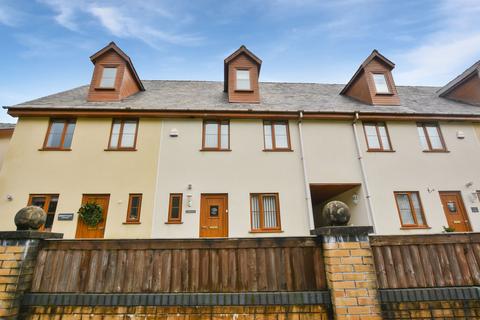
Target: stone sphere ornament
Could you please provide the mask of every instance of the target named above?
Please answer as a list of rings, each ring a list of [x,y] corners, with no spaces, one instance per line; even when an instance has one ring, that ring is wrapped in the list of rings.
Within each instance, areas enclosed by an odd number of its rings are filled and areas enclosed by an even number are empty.
[[[47,216],[45,212],[42,208],[35,206],[28,206],[23,208],[16,213],[14,221],[17,227],[17,230],[38,230],[41,226],[45,224]]]
[[[330,201],[323,207],[322,214],[322,218],[325,224],[329,226],[343,226],[347,225],[349,221],[351,216],[349,207],[344,202],[338,201]]]

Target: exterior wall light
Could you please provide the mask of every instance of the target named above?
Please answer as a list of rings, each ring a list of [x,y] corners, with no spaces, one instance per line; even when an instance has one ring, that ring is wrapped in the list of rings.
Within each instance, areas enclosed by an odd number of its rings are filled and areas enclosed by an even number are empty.
[[[170,130],[169,135],[171,137],[178,137],[179,133],[177,129],[174,128]]]
[[[352,201],[356,206],[359,202],[359,198],[357,194],[353,194],[352,197]]]

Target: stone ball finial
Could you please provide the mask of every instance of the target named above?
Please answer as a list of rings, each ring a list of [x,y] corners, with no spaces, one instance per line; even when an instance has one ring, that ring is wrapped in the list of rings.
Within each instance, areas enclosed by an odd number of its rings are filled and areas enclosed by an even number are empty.
[[[17,230],[38,230],[41,226],[45,224],[47,216],[45,212],[42,208],[35,206],[28,206],[23,208],[16,213],[14,221],[17,227]]]
[[[343,202],[339,201],[329,201],[323,208],[322,213],[322,217],[325,224],[329,226],[342,226],[347,225],[349,221],[351,216],[349,206]]]

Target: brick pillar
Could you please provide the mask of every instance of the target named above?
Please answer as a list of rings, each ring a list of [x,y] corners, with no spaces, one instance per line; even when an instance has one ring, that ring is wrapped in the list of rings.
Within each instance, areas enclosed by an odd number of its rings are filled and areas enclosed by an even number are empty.
[[[373,231],[372,227],[354,227],[346,226],[344,227],[325,227],[316,229],[315,234],[322,235],[327,282],[331,293],[331,297],[335,319],[382,319],[381,315],[380,304],[378,298],[376,276],[373,263],[372,251],[369,244],[368,233]]]
[[[54,238],[62,238],[64,234],[33,231],[9,231],[0,233],[0,319],[17,319],[22,298],[24,292],[30,289],[34,269],[40,243],[43,239]]]

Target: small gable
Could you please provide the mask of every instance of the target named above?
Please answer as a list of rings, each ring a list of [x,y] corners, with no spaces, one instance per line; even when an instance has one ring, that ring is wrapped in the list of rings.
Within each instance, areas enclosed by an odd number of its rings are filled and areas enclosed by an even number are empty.
[[[118,101],[136,93],[145,90],[141,81],[138,76],[131,60],[113,41],[111,43],[90,57],[91,61],[95,65],[87,99],[89,101]]]
[[[391,72],[395,67],[394,63],[387,59],[376,50],[374,50],[360,66],[352,78],[343,89],[340,94],[347,96],[367,104],[376,105],[399,105],[400,101],[392,74]]]
[[[262,61],[245,47],[242,45],[241,47],[224,60],[224,91],[227,92],[229,102],[238,103],[260,103],[259,81],[258,80]]]
[[[477,62],[438,91],[439,96],[444,98],[453,100],[474,105],[480,105],[480,61]]]

